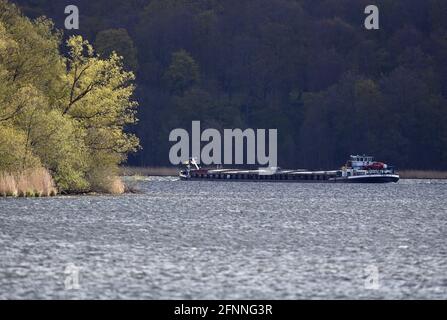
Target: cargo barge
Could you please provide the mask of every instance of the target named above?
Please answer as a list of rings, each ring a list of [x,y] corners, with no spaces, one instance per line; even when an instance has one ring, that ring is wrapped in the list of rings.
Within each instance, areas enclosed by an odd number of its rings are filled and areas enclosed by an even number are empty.
[[[383,183],[398,182],[400,178],[393,167],[381,162],[375,162],[372,156],[366,156],[352,155],[343,167],[339,170],[325,171],[310,171],[302,169],[298,170],[284,170],[280,168],[269,168],[254,170],[224,169],[220,168],[214,169],[210,169],[200,168],[194,158],[191,159],[184,163],[185,167],[179,174],[180,179],[186,181],[224,181],[269,182],[290,182],[313,183]]]

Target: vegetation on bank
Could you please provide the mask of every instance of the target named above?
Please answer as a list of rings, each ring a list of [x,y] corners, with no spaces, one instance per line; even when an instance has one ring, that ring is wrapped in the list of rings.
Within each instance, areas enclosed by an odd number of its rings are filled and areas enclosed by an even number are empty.
[[[447,18],[447,0],[375,0],[380,12],[380,30],[367,30],[363,27],[365,7],[371,3],[367,0],[252,0],[242,1],[150,0],[77,0],[76,5],[81,9],[81,30],[65,31],[66,35],[79,32],[94,45],[97,52],[106,58],[114,50],[124,57],[124,70],[132,70],[137,74],[135,97],[144,106],[138,113],[139,122],[135,131],[140,138],[144,150],[129,159],[128,164],[145,167],[168,166],[168,152],[172,145],[167,138],[172,128],[190,128],[192,120],[200,120],[204,128],[278,128],[279,166],[290,168],[336,168],[343,164],[350,154],[368,153],[385,162],[401,168],[414,168],[420,170],[447,170]],[[56,49],[64,37],[51,27],[55,35],[48,36],[43,25],[52,23],[39,17],[32,28],[40,31],[30,33],[21,27],[7,27],[22,49],[31,52],[20,69],[35,68],[27,74],[29,82],[50,100],[49,105],[56,106],[63,100],[54,88],[73,77],[73,70],[64,74],[70,56],[62,57]],[[76,134],[76,139],[66,140],[76,142],[70,156],[40,160],[50,171],[61,191],[69,189],[95,190],[95,174],[87,174],[98,162],[87,155],[92,143],[83,137],[90,127],[81,118],[67,125],[65,120],[97,98],[87,96],[75,103],[79,108],[69,112],[56,122],[58,127],[65,123],[67,130],[59,130],[66,135]],[[50,16],[60,29],[65,25],[65,1],[43,0],[9,0],[20,6],[29,17]],[[0,114],[2,114],[4,84],[0,78]],[[37,63],[39,55],[47,61],[63,59],[62,63]],[[5,48],[3,27],[0,32],[0,51]],[[15,84],[25,78],[21,70],[15,77]],[[25,86],[18,92],[26,96],[31,89]],[[2,18],[5,0],[0,0]],[[70,181],[78,188],[66,188]],[[15,75],[15,68],[8,68],[10,74]],[[126,153],[118,153],[119,157],[126,157]]]
[[[23,170],[21,173],[12,174],[4,173],[0,173],[0,197],[45,197],[57,195],[57,190],[51,176],[47,170],[42,168]]]
[[[71,36],[62,48],[62,33],[54,28],[52,21],[46,18],[31,20],[23,16],[16,6],[5,0],[0,1],[0,195],[50,195],[56,192],[65,193],[103,192],[108,193],[123,193],[124,187],[118,177],[119,165],[126,160],[128,153],[136,151],[139,146],[137,137],[124,131],[126,126],[136,123],[136,102],[132,100],[134,73],[125,70],[122,57],[113,52],[107,57],[97,56],[91,44],[80,36]]]
[[[191,120],[201,120],[202,128],[278,128],[279,166],[291,168],[335,168],[341,166],[350,154],[371,154],[377,159],[401,168],[425,170],[447,170],[447,0],[227,0],[223,1],[177,0],[76,0],[81,12],[81,33],[95,43],[99,52],[106,52],[115,47],[136,71],[138,84],[137,99],[145,108],[140,109],[137,130],[143,149],[128,163],[140,166],[168,166],[168,152],[172,145],[167,138],[172,128],[191,128]],[[11,0],[20,4],[28,14],[37,16],[44,14],[54,17],[60,27],[64,22],[64,1],[44,0]],[[376,4],[380,11],[380,30],[364,29],[365,6]]]

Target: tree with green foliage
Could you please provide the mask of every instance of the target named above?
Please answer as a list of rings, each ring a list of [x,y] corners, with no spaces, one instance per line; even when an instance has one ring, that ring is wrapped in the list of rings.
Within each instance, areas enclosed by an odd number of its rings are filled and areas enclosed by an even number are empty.
[[[138,68],[138,63],[137,50],[132,39],[129,35],[126,29],[121,28],[119,29],[111,29],[103,30],[98,33],[96,37],[95,44],[95,48],[98,53],[103,57],[108,57],[114,52],[123,57],[124,58],[124,62],[127,68],[136,72]]]
[[[132,83],[135,78],[133,73],[125,70],[123,59],[114,52],[107,58],[98,56],[91,45],[80,36],[72,36],[67,41],[68,56],[63,56],[59,50],[61,36],[50,20],[42,18],[32,21],[22,15],[17,8],[4,0],[0,0],[0,86],[0,131],[2,135],[0,142],[0,171],[10,173],[23,171],[29,168],[42,166],[50,171],[60,191],[65,193],[96,191],[106,192],[113,191],[119,164],[126,160],[128,153],[136,151],[140,145],[136,136],[125,132],[126,126],[136,123],[136,110],[137,104],[132,98],[135,87]]]
[[[193,58],[189,53],[182,49],[179,51],[172,54],[172,59],[171,63],[166,71],[164,75],[167,85],[171,92],[177,95],[182,94],[188,89],[199,83],[200,79],[200,74],[199,67]]]
[[[168,152],[171,145],[167,139],[170,129],[178,127],[189,128],[191,118],[216,128],[278,128],[279,163],[283,167],[302,167],[333,168],[343,163],[348,153],[369,153],[400,167],[413,169],[447,169],[447,120],[447,5],[445,0],[376,0],[374,4],[380,8],[380,30],[364,29],[365,7],[371,3],[367,0],[227,0],[223,1],[181,0],[95,0],[78,0],[83,22],[80,32],[85,38],[97,42],[99,52],[108,55],[114,50],[132,61],[132,42],[138,59],[136,98],[144,108],[140,108],[138,116],[140,120],[135,130],[142,139],[143,150],[130,159],[134,165],[169,165]],[[45,41],[17,55],[12,48],[21,37],[1,36],[0,51],[7,46],[16,68],[0,69],[0,77],[5,77],[5,70],[17,70],[17,79],[38,77],[44,80],[32,84],[40,91],[46,90],[51,105],[58,98],[62,82],[54,81],[64,65],[57,61],[61,56],[50,47],[57,46],[56,35],[45,36]],[[44,15],[53,17],[59,27],[63,27],[63,3],[51,1],[15,0],[33,17]],[[29,28],[39,28],[41,36],[46,33],[44,18],[38,25],[15,28],[13,33],[29,32]],[[0,119],[22,109],[17,100],[0,113]],[[44,76],[35,69],[42,64],[48,69]],[[1,90],[20,90],[9,82]],[[38,50],[47,46],[47,53],[56,52],[44,57]],[[118,29],[126,29],[130,41],[123,30],[115,38]],[[34,63],[33,54],[43,61]],[[5,25],[10,35],[14,30]],[[14,20],[14,14],[5,20]]]

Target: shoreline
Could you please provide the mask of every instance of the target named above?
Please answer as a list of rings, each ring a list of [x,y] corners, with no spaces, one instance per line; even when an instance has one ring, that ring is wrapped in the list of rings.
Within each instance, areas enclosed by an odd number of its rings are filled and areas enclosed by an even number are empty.
[[[178,176],[179,171],[178,168],[174,167],[143,167],[127,166],[123,166],[121,167],[120,168],[120,174],[119,174],[121,177],[126,176],[130,177],[137,176],[157,176],[161,177],[166,176],[166,177],[173,176]]]
[[[399,176],[400,175],[401,179],[415,179],[420,180],[424,179],[443,180],[447,179],[447,171],[425,170],[401,170],[403,171],[398,171]]]
[[[143,167],[125,166],[120,168],[120,176],[146,176],[173,177],[178,176],[179,169],[175,167]],[[402,170],[397,172],[399,173],[401,179],[429,179],[442,180],[447,179],[447,171],[425,170]]]
[[[178,177],[178,169],[174,167],[120,167],[120,177]],[[46,194],[34,191],[30,191],[26,192],[19,192],[15,194],[0,193],[0,198],[40,198],[62,196],[91,196],[104,195],[102,196],[115,195],[111,193],[99,192],[69,193],[68,194],[53,192]],[[403,170],[399,172],[401,180],[422,180],[426,179],[435,180],[447,180],[447,171],[421,170]],[[139,194],[141,191],[133,185],[125,182],[124,182],[124,192],[120,194]]]

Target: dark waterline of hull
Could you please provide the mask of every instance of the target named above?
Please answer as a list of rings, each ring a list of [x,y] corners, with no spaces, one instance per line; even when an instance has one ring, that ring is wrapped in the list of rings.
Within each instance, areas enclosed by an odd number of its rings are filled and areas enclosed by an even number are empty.
[[[395,177],[373,177],[375,178],[370,178],[354,179],[350,179],[345,182],[347,183],[392,183],[394,182],[395,183],[399,181],[399,178]]]
[[[336,180],[322,179],[262,179],[240,178],[233,178],[235,177],[227,178],[210,178],[205,177],[201,178],[181,178],[182,181],[203,181],[226,182],[256,182],[295,183],[352,183],[373,183],[377,184],[384,183],[395,183],[399,181],[399,177],[363,177],[360,179],[349,179],[337,178]]]

